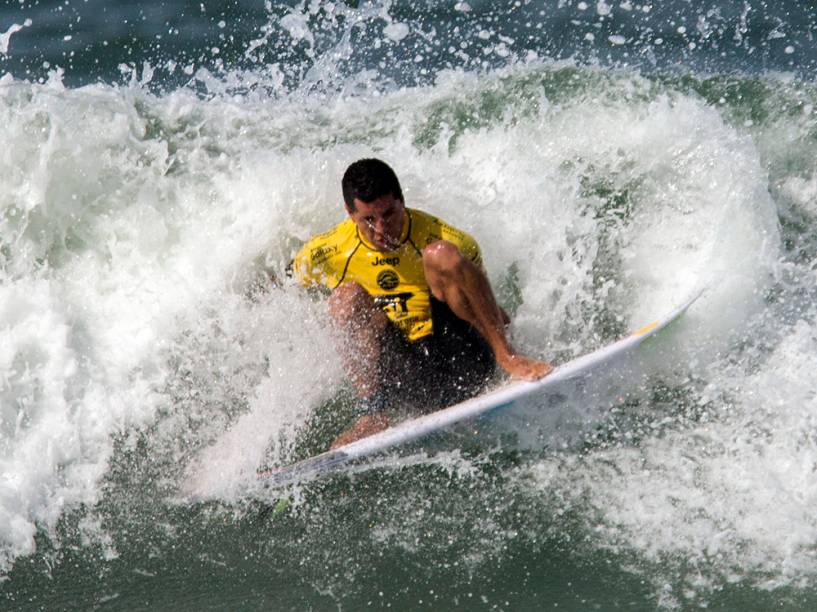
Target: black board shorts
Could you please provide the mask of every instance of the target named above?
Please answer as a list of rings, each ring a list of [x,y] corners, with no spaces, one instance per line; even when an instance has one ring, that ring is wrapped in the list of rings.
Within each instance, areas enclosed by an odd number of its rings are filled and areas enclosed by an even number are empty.
[[[395,405],[424,412],[438,409],[472,397],[482,391],[495,375],[497,366],[492,349],[484,339],[470,324],[456,316],[445,303],[431,297],[431,301],[434,332],[430,336],[411,342],[393,325],[389,325],[382,339],[381,359],[378,365],[378,387],[390,406]]]

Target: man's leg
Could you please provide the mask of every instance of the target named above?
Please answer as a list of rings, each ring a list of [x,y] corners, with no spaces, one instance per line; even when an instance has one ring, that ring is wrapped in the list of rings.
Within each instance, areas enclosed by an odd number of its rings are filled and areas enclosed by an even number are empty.
[[[452,242],[439,240],[423,248],[423,261],[425,276],[434,297],[446,303],[455,315],[469,323],[483,336],[493,350],[498,365],[515,378],[534,380],[545,376],[553,370],[550,364],[521,355],[510,345],[505,333],[505,322],[502,311],[496,302],[488,280],[480,269],[462,254]]]
[[[368,399],[379,391],[378,368],[381,359],[382,339],[390,323],[384,312],[374,304],[372,297],[358,283],[348,282],[335,289],[329,299],[329,313],[339,341],[339,352],[346,372],[352,383],[359,398]],[[332,444],[333,448],[372,434],[388,427],[388,418],[382,414],[373,414],[360,417],[353,427],[341,434]]]

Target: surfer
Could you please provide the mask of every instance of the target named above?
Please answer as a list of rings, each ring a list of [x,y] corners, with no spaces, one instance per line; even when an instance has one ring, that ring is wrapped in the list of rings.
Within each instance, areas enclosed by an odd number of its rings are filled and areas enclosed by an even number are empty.
[[[377,159],[362,159],[351,164],[342,178],[342,191],[348,218],[333,228],[307,242],[293,260],[293,273],[303,284],[324,286],[332,291],[328,303],[330,316],[339,341],[344,368],[359,398],[356,423],[333,442],[333,448],[381,431],[390,425],[384,408],[398,404],[439,408],[477,394],[494,375],[497,365],[513,378],[536,380],[551,372],[552,365],[518,353],[510,343],[504,330],[510,319],[496,301],[482,264],[480,247],[470,235],[425,212],[406,207],[397,175],[385,162]]]

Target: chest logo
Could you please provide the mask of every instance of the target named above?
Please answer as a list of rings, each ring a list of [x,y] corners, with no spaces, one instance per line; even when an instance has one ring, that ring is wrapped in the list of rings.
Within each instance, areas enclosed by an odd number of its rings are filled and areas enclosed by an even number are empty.
[[[311,262],[316,265],[324,263],[326,261],[337,252],[338,248],[337,246],[329,246],[321,245],[311,251]]]
[[[399,257],[384,257],[386,258],[375,257],[375,260],[370,264],[373,266],[389,265],[396,266],[398,265],[400,261]]]
[[[397,287],[399,283],[399,279],[397,275],[393,270],[388,269],[381,272],[377,275],[376,281],[379,287],[385,290],[392,290]]]

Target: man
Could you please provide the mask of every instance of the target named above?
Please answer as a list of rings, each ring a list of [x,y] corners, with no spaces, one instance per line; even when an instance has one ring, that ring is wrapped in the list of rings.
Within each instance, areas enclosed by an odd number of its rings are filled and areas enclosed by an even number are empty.
[[[331,290],[329,313],[342,341],[342,359],[359,399],[358,421],[334,441],[333,448],[386,429],[389,423],[384,408],[399,403],[435,409],[477,394],[491,378],[497,365],[513,377],[532,380],[546,376],[552,369],[552,365],[516,353],[504,333],[509,319],[496,301],[482,266],[480,248],[471,236],[422,211],[406,208],[396,173],[385,163],[376,159],[362,159],[348,166],[341,183],[348,219],[323,234],[310,239],[293,261],[295,274],[305,285],[320,284]]]

